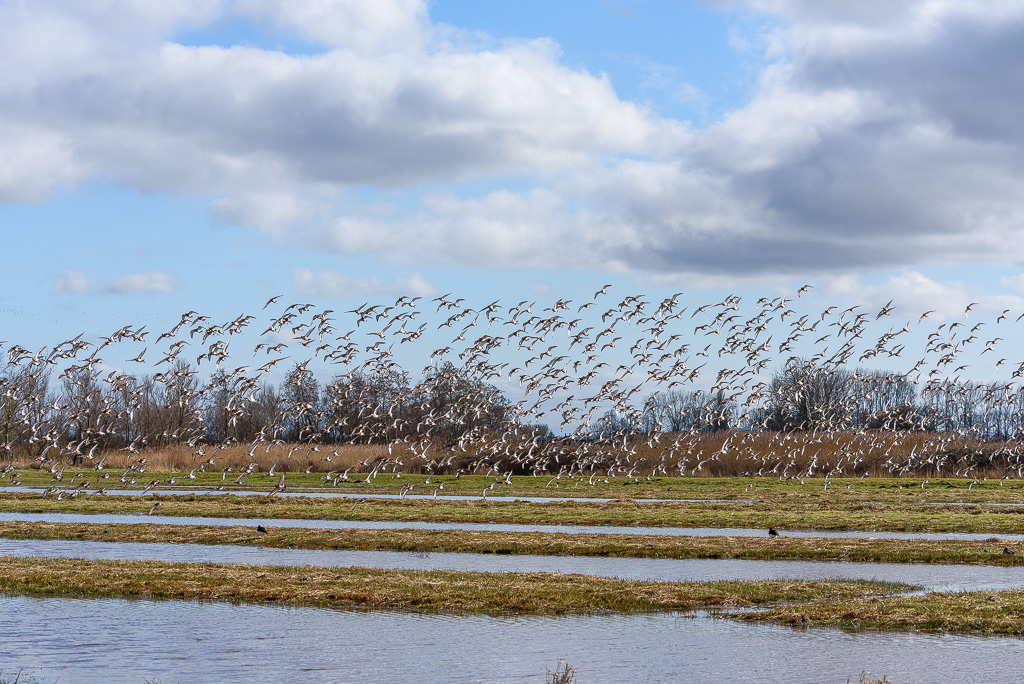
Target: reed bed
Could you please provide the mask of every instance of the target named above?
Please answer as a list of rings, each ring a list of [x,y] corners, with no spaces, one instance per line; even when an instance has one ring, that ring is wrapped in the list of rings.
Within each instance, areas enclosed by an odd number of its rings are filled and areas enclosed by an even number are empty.
[[[539,474],[551,473],[646,476],[731,477],[762,476],[800,477],[946,477],[999,478],[1017,472],[1019,443],[932,432],[855,431],[787,432],[726,430],[715,432],[632,434],[608,440],[546,440],[536,453],[549,455],[550,459],[533,458],[529,464],[494,455],[495,439],[483,438],[477,443],[450,449],[440,442],[429,445],[430,461],[405,441],[386,444],[324,444],[265,442],[147,447],[134,454],[122,449],[98,450],[91,457],[66,452],[57,456],[56,465],[89,467],[99,463],[121,469],[143,466],[151,472],[222,472],[261,471],[325,473],[350,469],[366,472],[451,475],[484,473]],[[10,465],[19,468],[41,467],[39,459],[22,454],[11,457]],[[512,453],[528,450],[530,441],[504,443]]]

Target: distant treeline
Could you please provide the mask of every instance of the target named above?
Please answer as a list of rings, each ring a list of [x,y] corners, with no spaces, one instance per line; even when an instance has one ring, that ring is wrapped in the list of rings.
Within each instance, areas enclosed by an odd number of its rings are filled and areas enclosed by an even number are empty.
[[[136,453],[144,448],[184,444],[272,442],[350,444],[427,443],[451,450],[501,435],[514,442],[549,440],[555,436],[547,425],[523,420],[538,413],[539,403],[513,402],[492,384],[447,360],[431,368],[417,381],[392,361],[386,369],[351,371],[322,384],[302,362],[294,365],[279,385],[257,382],[242,375],[218,371],[202,384],[195,369],[180,359],[169,371],[143,376],[77,367],[54,378],[49,366],[10,363],[0,370],[0,449],[9,456],[70,455],[75,460],[96,450],[123,449]],[[665,433],[704,433],[738,429],[748,431],[926,431],[1000,440],[1015,439],[1020,433],[1024,391],[1012,385],[948,382],[929,385],[922,391],[902,375],[871,370],[822,367],[798,358],[775,373],[766,389],[746,395],[741,403],[725,391],[669,390],[653,393],[635,405],[600,406],[597,400],[569,411],[579,419],[561,438],[581,442]]]

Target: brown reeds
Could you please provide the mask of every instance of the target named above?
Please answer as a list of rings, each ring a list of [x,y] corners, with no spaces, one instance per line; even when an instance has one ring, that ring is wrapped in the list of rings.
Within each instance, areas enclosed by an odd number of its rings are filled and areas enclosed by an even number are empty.
[[[1018,443],[928,432],[856,431],[788,432],[725,430],[716,432],[633,434],[613,440],[552,440],[539,446],[533,460],[520,462],[494,455],[494,440],[486,437],[477,443],[447,448],[441,443],[427,445],[429,459],[405,442],[382,444],[237,443],[226,445],[167,446],[146,448],[134,454],[124,450],[98,451],[89,459],[69,453],[60,457],[61,464],[86,468],[102,461],[107,468],[127,468],[144,463],[146,472],[240,472],[247,469],[251,472],[326,472],[337,471],[424,474],[484,473],[541,474],[565,471],[606,476],[767,477],[1001,477],[1010,474]],[[39,461],[23,457],[11,461],[17,468],[39,467]]]

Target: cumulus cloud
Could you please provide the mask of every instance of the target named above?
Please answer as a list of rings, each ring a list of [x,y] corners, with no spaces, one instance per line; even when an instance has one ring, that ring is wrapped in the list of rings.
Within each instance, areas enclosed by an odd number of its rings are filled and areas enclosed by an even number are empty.
[[[997,314],[1007,309],[1018,311],[1024,308],[1024,298],[1015,295],[992,294],[961,281],[937,281],[916,271],[907,271],[891,278],[879,285],[858,287],[857,292],[863,303],[880,307],[891,300],[893,304],[893,315],[915,318],[930,310],[929,318],[937,321],[963,318],[969,305],[975,315],[985,312]]]
[[[346,297],[350,296],[367,297],[378,295],[394,295],[425,296],[437,294],[437,290],[429,281],[417,273],[401,276],[390,282],[386,283],[375,277],[356,277],[329,269],[324,269],[317,271],[303,267],[294,270],[292,287],[297,293],[321,297]]]
[[[181,284],[180,278],[175,274],[166,271],[156,270],[125,274],[102,283],[96,273],[72,269],[67,269],[58,276],[54,285],[54,292],[65,294],[94,294],[98,293],[119,294],[160,293],[165,294],[174,292]]]
[[[750,102],[700,130],[618,97],[608,77],[563,65],[557,44],[529,37],[499,44],[432,23],[425,0],[279,2],[274,0],[150,3],[113,0],[83,9],[80,3],[7,4],[0,9],[0,141],[0,201],[38,201],[51,189],[103,177],[158,192],[218,194],[211,208],[223,223],[256,227],[295,249],[377,252],[393,258],[515,267],[601,268],[704,277],[810,275],[874,268],[908,268],[934,261],[1024,261],[1024,242],[1017,239],[1024,214],[1024,136],[1024,0],[965,3],[925,0],[824,3],[813,0],[754,0],[713,3],[768,15],[745,36],[748,49],[760,51],[761,72]],[[174,41],[178,32],[225,18],[267,22],[320,47],[303,57],[253,46],[186,45]]]
[[[327,44],[320,54],[298,56],[246,46],[185,46],[170,39],[191,5],[184,1],[148,20],[133,18],[149,28],[124,46],[115,35],[125,20],[116,18],[121,8],[140,15],[145,5],[122,0],[103,4],[110,27],[98,17],[59,6],[3,9],[0,13],[0,54],[23,70],[0,76],[1,126],[37,125],[57,141],[71,138],[66,165],[154,190],[180,192],[258,192],[295,184],[307,191],[319,185],[400,184],[557,169],[592,161],[607,153],[658,154],[680,148],[688,138],[686,125],[654,116],[642,106],[620,100],[607,78],[560,65],[557,47],[547,40],[526,40],[488,49],[470,49],[437,40],[423,1],[401,0],[380,3],[247,0],[226,4],[218,11],[244,19],[266,17]],[[50,25],[61,39],[47,39],[43,49],[28,44],[18,33],[31,27],[40,35]],[[21,197],[33,196],[53,165],[41,165]],[[0,190],[16,198],[20,192],[8,184]],[[197,12],[211,21],[219,12]]]

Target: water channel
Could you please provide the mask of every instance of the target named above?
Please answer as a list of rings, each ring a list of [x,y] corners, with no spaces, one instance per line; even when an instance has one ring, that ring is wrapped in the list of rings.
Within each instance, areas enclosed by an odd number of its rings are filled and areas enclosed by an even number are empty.
[[[569,556],[500,555],[465,553],[430,553],[285,549],[244,546],[156,543],[0,539],[0,556],[55,557],[112,560],[150,560],[174,562],[217,563],[287,566],[349,567],[487,572],[529,572],[572,573],[625,579],[662,581],[867,579],[909,583],[934,591],[1004,590],[1024,587],[1024,566],[942,565],[803,561],[767,561],[716,559],[689,560]]]
[[[41,599],[0,596],[0,676],[12,682],[20,667],[42,683],[226,682],[545,682],[545,671],[556,667],[560,659],[576,667],[580,683],[627,682],[776,682],[809,683],[857,681],[863,670],[895,683],[950,681],[1019,682],[1024,640],[906,633],[849,632],[829,629],[795,630],[785,627],[741,624],[704,615],[662,614],[515,617],[455,616],[378,611],[372,612],[176,601]]]
[[[76,524],[148,524],[202,526],[253,526],[258,523],[271,527],[302,529],[329,529],[334,530],[367,529],[461,530],[475,532],[534,532],[599,535],[604,534],[694,537],[731,536],[736,537],[766,537],[765,528],[711,528],[567,525],[548,524],[470,523],[441,522],[336,520],[199,517],[148,515],[144,513],[126,514],[27,513],[17,512],[0,512],[0,522],[34,522]],[[808,538],[910,539],[933,540],[964,540],[982,543],[994,539],[1004,542],[1024,542],[1024,534],[892,532],[880,531],[782,530],[782,536]]]

